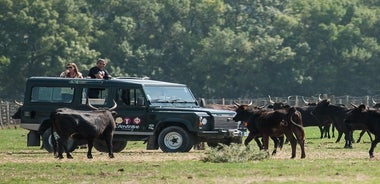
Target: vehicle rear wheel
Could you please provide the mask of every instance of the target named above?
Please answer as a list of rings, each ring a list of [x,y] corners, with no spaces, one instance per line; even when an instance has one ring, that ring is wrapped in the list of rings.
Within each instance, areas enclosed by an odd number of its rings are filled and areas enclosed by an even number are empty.
[[[160,149],[164,152],[186,152],[190,151],[193,145],[193,139],[191,135],[186,131],[183,128],[175,126],[171,126],[166,128],[161,131],[158,137],[158,142]]]
[[[52,141],[53,141],[51,132],[51,128],[47,128],[49,129],[46,129],[42,136],[43,146],[43,148],[49,152],[49,153],[53,152],[53,146]],[[77,147],[78,146],[77,142],[73,139],[70,138],[67,142],[67,147],[69,152],[70,152],[74,151]],[[55,140],[57,140],[59,139],[59,135],[55,133],[54,132]]]
[[[43,133],[42,137],[43,145],[42,145],[44,149],[48,151],[49,153],[53,152],[53,147],[51,135],[51,128],[49,128]]]
[[[94,145],[95,149],[101,152],[108,152],[108,148],[106,143],[105,140],[97,139],[94,140]],[[112,142],[113,146],[113,152],[120,152],[125,149],[125,148],[127,145],[127,141],[123,140],[119,140],[115,141],[115,140]]]

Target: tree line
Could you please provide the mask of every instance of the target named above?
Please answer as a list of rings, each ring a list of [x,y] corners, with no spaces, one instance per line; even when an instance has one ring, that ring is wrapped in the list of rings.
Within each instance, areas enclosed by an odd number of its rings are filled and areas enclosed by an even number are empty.
[[[249,98],[254,97],[298,95],[312,96],[318,94],[352,95],[357,96],[378,94],[380,89],[378,70],[380,64],[378,60],[380,52],[379,38],[380,34],[380,2],[372,0],[269,0],[263,1],[237,0],[49,0],[0,0],[0,98],[22,98],[26,78],[33,76],[58,76],[68,62],[75,62],[84,74],[93,66],[98,58],[104,58],[109,61],[107,68],[113,76],[148,77],[154,79],[187,84],[197,97],[214,98]]]

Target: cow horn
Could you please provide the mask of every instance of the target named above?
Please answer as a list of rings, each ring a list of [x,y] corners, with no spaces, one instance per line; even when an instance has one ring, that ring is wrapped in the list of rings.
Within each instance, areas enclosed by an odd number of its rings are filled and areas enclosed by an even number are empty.
[[[91,109],[95,110],[99,110],[99,108],[95,107],[92,105],[91,104],[89,100],[87,104]]]
[[[269,102],[272,104],[276,103],[272,100],[270,95],[268,95],[269,99]]]
[[[304,97],[305,96],[302,96],[302,100],[303,100],[305,104],[309,104],[311,102],[306,101]]]
[[[234,105],[236,106],[240,106],[240,104],[235,101],[233,101]]]
[[[118,104],[114,101],[116,100],[113,100],[114,106],[108,109],[108,110],[112,111],[112,110],[116,109],[117,105]]]
[[[355,108],[359,107],[351,102],[350,104]]]
[[[23,103],[19,102],[15,100],[14,102],[18,105],[21,106],[23,106]]]
[[[113,102],[114,103],[113,107],[106,109],[108,108],[103,108],[106,110],[110,110],[111,111],[115,109],[116,109],[117,105],[117,104],[114,99]],[[99,110],[101,108],[94,107],[88,100],[88,104],[87,104],[91,109],[95,110]]]
[[[373,104],[377,104],[377,102],[375,101],[373,97],[371,97]]]
[[[318,99],[318,101],[322,101],[321,94],[319,94]]]
[[[266,106],[264,105],[257,107],[258,109],[262,109]]]
[[[251,106],[253,103],[252,99],[249,104],[246,105]]]

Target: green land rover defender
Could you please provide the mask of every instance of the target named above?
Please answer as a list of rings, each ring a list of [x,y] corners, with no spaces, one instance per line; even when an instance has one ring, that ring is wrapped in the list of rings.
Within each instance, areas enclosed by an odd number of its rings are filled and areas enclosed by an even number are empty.
[[[79,110],[91,110],[88,104],[101,108],[109,108],[116,102],[117,106],[116,110],[117,114],[115,119],[116,125],[113,142],[114,152],[121,152],[126,146],[128,141],[145,141],[148,149],[160,149],[164,152],[188,152],[195,145],[201,142],[205,142],[210,146],[215,146],[219,144],[241,143],[243,134],[239,129],[239,123],[232,121],[235,111],[201,108],[187,85],[140,78],[115,78],[107,80],[84,78],[86,79],[47,77],[32,77],[27,80],[23,105],[21,109],[21,127],[30,131],[27,137],[27,146],[40,146],[41,138],[43,147],[48,151],[52,151],[51,136],[51,125],[50,114],[58,108],[64,107]],[[95,140],[94,147],[99,151],[103,152],[107,150],[106,144],[100,140]],[[73,150],[79,145],[83,144],[83,140],[72,139],[69,150]]]

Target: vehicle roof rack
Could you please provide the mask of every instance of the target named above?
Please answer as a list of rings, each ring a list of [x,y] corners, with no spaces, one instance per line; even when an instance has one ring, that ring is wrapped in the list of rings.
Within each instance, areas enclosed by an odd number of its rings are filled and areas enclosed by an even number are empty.
[[[138,79],[145,80],[149,80],[150,78],[146,76],[142,77],[114,77],[117,79]]]

